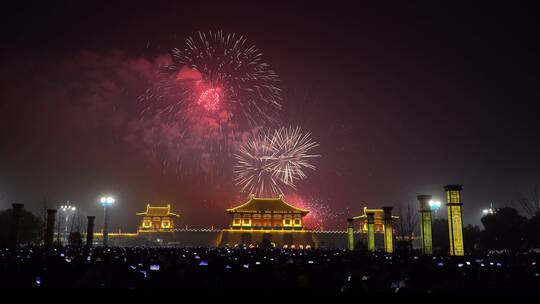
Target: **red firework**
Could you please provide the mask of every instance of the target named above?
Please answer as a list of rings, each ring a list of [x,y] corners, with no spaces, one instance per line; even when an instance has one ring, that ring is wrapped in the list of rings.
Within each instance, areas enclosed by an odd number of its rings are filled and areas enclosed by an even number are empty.
[[[198,99],[197,104],[202,106],[208,111],[216,111],[218,108],[222,97],[221,94],[221,89],[219,88],[209,88],[211,89],[204,90],[200,95]]]
[[[336,216],[328,206],[320,200],[312,197],[308,199],[297,193],[294,193],[285,195],[285,201],[290,204],[297,207],[304,209],[309,210],[309,212],[304,218],[304,224],[308,229],[317,230],[324,230],[330,228],[327,226],[333,226],[332,223]]]

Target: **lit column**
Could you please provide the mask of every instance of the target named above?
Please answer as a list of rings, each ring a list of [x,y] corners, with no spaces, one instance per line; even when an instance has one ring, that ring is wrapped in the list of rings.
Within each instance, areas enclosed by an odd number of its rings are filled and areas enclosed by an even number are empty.
[[[87,226],[87,232],[86,243],[88,247],[92,247],[93,246],[94,228],[94,224],[95,216],[87,216],[87,221],[88,219]]]
[[[101,205],[104,207],[104,215],[103,236],[103,246],[107,247],[108,245],[108,210],[110,206],[111,206],[115,203],[115,199],[114,198],[109,196],[110,197],[102,197],[100,200]]]
[[[464,254],[463,234],[462,215],[462,208],[461,195],[462,185],[446,185],[445,189],[447,196],[448,219],[449,227],[450,255],[453,256],[463,256]]]
[[[373,252],[375,251],[375,237],[374,224],[375,220],[374,216],[374,212],[366,212],[367,219],[368,241],[368,251]]]
[[[429,204],[433,196],[430,195],[418,195],[417,198],[419,202],[419,215],[420,227],[422,246],[422,254],[432,254],[432,225],[431,208]]]
[[[44,242],[46,247],[49,248],[52,246],[54,239],[54,233],[55,219],[57,210],[55,209],[47,209],[46,228],[45,234],[45,238]]]
[[[393,251],[393,232],[392,211],[392,207],[383,207],[384,217],[384,248],[386,253],[392,253]]]
[[[347,228],[348,246],[348,250],[353,251],[354,249],[354,219],[350,218],[351,219],[347,219],[348,224]]]

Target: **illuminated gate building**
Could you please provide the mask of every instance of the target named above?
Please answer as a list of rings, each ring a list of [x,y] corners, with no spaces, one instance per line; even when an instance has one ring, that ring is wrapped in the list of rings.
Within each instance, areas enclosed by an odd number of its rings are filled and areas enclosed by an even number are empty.
[[[135,215],[143,217],[137,232],[172,232],[174,228],[174,218],[180,215],[171,212],[171,207],[169,203],[165,206],[153,206],[147,203],[146,211]]]
[[[277,198],[257,198],[252,194],[248,201],[241,205],[225,210],[231,215],[232,219],[230,229],[237,230],[304,230],[304,225],[303,217],[307,215],[309,211],[291,205],[285,202],[281,195]]]

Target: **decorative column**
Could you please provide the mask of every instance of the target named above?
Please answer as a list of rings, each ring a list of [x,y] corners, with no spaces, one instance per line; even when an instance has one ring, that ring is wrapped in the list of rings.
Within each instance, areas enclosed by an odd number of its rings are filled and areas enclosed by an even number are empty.
[[[11,236],[11,247],[13,248],[17,248],[19,244],[20,228],[20,222],[22,211],[24,207],[24,204],[15,203],[11,205],[13,209],[12,215]]]
[[[375,239],[374,222],[375,224],[374,212],[366,212],[367,219],[368,241],[368,251],[373,252],[375,251]]]
[[[448,219],[449,227],[449,232],[450,250],[449,254],[452,256],[463,256],[464,254],[463,234],[462,213],[462,208],[461,195],[462,185],[446,185],[445,189],[447,196]]]
[[[86,244],[88,247],[92,247],[93,246],[94,232],[94,226],[95,216],[87,216],[87,227]]]
[[[346,220],[348,224],[347,229],[347,234],[348,246],[348,250],[353,251],[355,246],[354,241],[354,219],[350,218]]]
[[[44,243],[45,241],[45,246],[49,248],[52,246],[54,238],[55,219],[57,210],[55,209],[47,209],[46,227],[45,238]]]
[[[422,245],[422,254],[429,255],[433,253],[432,242],[432,222],[431,209],[429,203],[433,196],[430,195],[418,195],[417,198],[419,202],[419,215],[420,229]]]
[[[392,211],[392,207],[383,207],[384,225],[384,249],[386,253],[393,253],[393,230]]]

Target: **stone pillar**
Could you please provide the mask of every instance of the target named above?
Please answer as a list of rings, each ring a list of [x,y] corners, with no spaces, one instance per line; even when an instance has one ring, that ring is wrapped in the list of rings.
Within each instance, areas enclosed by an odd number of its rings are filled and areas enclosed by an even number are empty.
[[[375,251],[375,233],[374,228],[375,230],[374,223],[375,223],[374,212],[366,212],[367,219],[368,237],[367,235],[368,243],[368,251],[373,252]]]
[[[20,223],[21,219],[22,211],[24,207],[24,204],[21,204],[15,203],[13,204],[12,205],[12,219],[10,240],[10,244],[12,248],[17,248],[19,244],[20,228]]]
[[[420,230],[422,245],[422,254],[426,255],[430,255],[433,253],[432,238],[432,221],[431,210],[429,202],[432,198],[432,195],[418,195],[417,198],[419,202],[419,218]]]
[[[57,210],[55,209],[47,209],[46,230],[44,243],[45,241],[45,246],[49,248],[52,246],[54,238],[55,219]]]
[[[462,208],[461,195],[462,185],[446,185],[445,189],[447,196],[448,219],[449,229],[450,252],[448,253],[452,256],[463,256],[464,254],[463,234],[462,213]]]
[[[86,244],[88,247],[92,247],[93,246],[94,232],[94,226],[95,216],[87,216],[87,229],[86,240]]]
[[[354,219],[350,218],[351,219],[347,219],[348,226],[347,227],[347,234],[348,246],[348,250],[353,251],[355,246],[354,239]]]
[[[392,211],[392,207],[383,207],[384,225],[384,249],[386,253],[393,253],[393,228]]]

